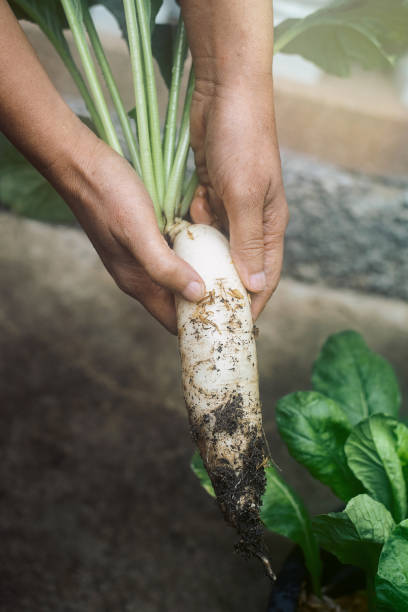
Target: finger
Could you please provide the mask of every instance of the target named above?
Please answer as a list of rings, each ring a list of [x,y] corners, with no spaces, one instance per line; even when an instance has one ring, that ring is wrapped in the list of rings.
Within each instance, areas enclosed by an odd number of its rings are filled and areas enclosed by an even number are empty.
[[[229,226],[228,217],[224,205],[221,198],[217,195],[214,189],[210,184],[207,189],[208,193],[209,204],[213,215],[215,220],[215,224],[218,229],[223,230],[227,235],[229,230]]]
[[[266,273],[266,288],[261,292],[252,296],[251,305],[251,309],[253,320],[255,321],[264,309],[268,301],[276,289],[279,282],[283,260],[284,242],[284,238],[283,236],[266,250],[264,258]]]
[[[256,190],[246,189],[239,190],[235,189],[231,194],[226,194],[225,201],[229,222],[231,253],[236,267],[243,283],[249,291],[256,293],[266,290],[266,277],[264,269],[264,236],[263,217],[264,199],[259,197]]]
[[[146,191],[133,206],[121,207],[117,212],[117,218],[114,230],[117,238],[128,251],[142,266],[152,280],[169,290],[182,294],[184,298],[193,301],[199,301],[205,294],[205,285],[198,273],[186,262],[175,254],[159,231],[150,200]],[[123,215],[123,210],[127,211]],[[140,186],[138,191],[140,195]]]
[[[214,212],[209,203],[207,194],[209,193],[206,188],[200,185],[196,190],[196,191],[190,207],[190,215],[194,223],[199,223],[208,225],[219,228],[219,222]]]
[[[136,299],[172,334],[177,334],[177,320],[174,299],[174,295],[168,290],[158,285],[150,279],[143,269],[139,266],[134,266],[130,261],[125,263],[122,261],[118,268],[110,270],[113,277],[121,290],[130,296]]]
[[[169,291],[161,287],[160,290],[155,293],[147,294],[143,300],[140,300],[144,307],[172,334],[177,335],[177,319],[174,299],[174,295]]]
[[[264,227],[265,239],[264,263],[266,278],[266,287],[264,291],[253,296],[251,306],[252,314],[255,321],[264,308],[267,302],[276,289],[280,279],[283,260],[285,231],[289,220],[289,214],[283,189],[277,197],[266,206],[264,213]]]

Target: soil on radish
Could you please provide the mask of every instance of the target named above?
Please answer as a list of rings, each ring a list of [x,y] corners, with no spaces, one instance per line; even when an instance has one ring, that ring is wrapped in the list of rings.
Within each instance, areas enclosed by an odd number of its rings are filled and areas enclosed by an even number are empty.
[[[244,415],[242,394],[237,392],[232,394],[228,401],[215,409],[212,413],[215,422],[212,428],[212,439],[203,440],[201,436],[211,418],[209,414],[205,414],[195,422],[190,419],[192,437],[200,449],[203,460],[212,482],[218,503],[226,521],[231,524],[237,529],[240,539],[235,548],[239,552],[247,556],[251,553],[265,553],[265,548],[262,539],[263,529],[259,516],[259,510],[266,483],[264,464],[266,453],[264,439],[259,434],[257,428],[249,429],[247,424],[241,419]],[[246,428],[245,447],[239,450],[241,470],[234,466],[224,457],[214,465],[211,460],[211,446],[216,447],[218,434],[233,436],[238,428]]]
[[[225,404],[220,406],[214,411],[215,423],[213,430],[214,433],[224,432],[229,435],[234,434],[242,417],[245,415],[242,406],[243,398],[241,393],[234,393],[230,399]]]
[[[263,439],[257,438],[256,433],[252,432],[248,446],[242,457],[243,470],[241,471],[234,470],[225,458],[221,464],[212,469],[212,483],[217,497],[218,503],[227,521],[235,526],[241,539],[236,546],[236,550],[245,554],[252,552],[264,552],[262,541],[263,528],[259,518],[259,510],[266,483],[265,473],[263,467],[265,452]],[[249,488],[251,492],[251,496],[246,495]],[[242,499],[247,500],[242,504]]]

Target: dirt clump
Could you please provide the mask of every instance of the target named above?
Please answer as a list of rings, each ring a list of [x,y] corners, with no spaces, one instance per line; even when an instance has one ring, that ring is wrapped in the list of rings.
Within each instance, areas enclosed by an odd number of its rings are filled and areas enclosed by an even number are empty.
[[[252,431],[248,446],[243,452],[241,471],[233,467],[225,458],[217,465],[212,468],[209,472],[219,505],[227,521],[236,527],[240,540],[236,546],[237,551],[246,554],[257,551],[265,552],[262,540],[263,528],[259,516],[259,512],[262,496],[265,490],[266,480],[263,464],[265,454],[264,441]]]
[[[224,432],[229,435],[233,435],[238,427],[240,421],[244,415],[244,412],[242,407],[243,401],[242,393],[234,393],[226,403],[220,406],[214,411],[215,423],[213,430],[214,434],[221,432]]]

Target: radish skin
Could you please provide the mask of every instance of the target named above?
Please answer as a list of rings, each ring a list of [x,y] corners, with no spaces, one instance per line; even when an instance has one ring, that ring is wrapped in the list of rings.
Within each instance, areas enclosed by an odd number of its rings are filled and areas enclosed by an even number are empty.
[[[233,264],[227,239],[218,230],[206,225],[191,225],[186,222],[179,222],[172,229],[174,252],[186,261],[201,275],[206,287],[206,296],[197,304],[188,301],[179,296],[176,298],[179,344],[181,358],[184,395],[191,425],[191,431],[213,485],[219,505],[227,521],[235,527],[240,535],[239,550],[252,552],[262,558],[262,528],[259,517],[261,498],[265,488],[264,466],[266,459],[259,392],[257,361],[253,324],[248,295]]]

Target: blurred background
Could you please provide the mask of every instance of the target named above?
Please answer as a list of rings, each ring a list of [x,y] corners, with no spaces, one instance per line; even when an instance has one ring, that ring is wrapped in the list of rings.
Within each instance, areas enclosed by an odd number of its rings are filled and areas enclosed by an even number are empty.
[[[133,611],[142,612],[264,611],[270,586],[256,560],[246,561],[232,553],[235,535],[224,523],[214,503],[202,489],[188,467],[193,450],[181,392],[176,339],[171,337],[132,300],[117,290],[80,228],[29,220],[4,210],[0,212],[0,273],[2,296],[0,307],[0,402],[1,494],[0,609],[9,612]],[[275,461],[314,513],[332,510],[339,503],[293,462],[276,432],[273,409],[278,398],[291,391],[310,388],[310,367],[328,334],[351,328],[363,333],[368,345],[388,359],[396,371],[404,396],[404,415],[408,415],[406,365],[408,358],[408,58],[402,58],[387,72],[366,72],[356,66],[348,79],[329,75],[297,55],[277,55],[274,66],[277,120],[285,185],[291,216],[287,237],[283,281],[260,319],[259,359],[265,427]],[[126,46],[110,13],[96,6],[93,13],[127,109],[133,106]],[[53,49],[35,25],[22,25],[56,86],[75,111],[83,110],[75,87]],[[305,15],[326,4],[323,0],[274,0],[276,22]],[[290,547],[282,538],[269,537],[273,567],[278,569]],[[176,18],[177,5],[167,2],[157,18],[165,22]],[[167,93],[159,76],[160,111],[164,112]]]

